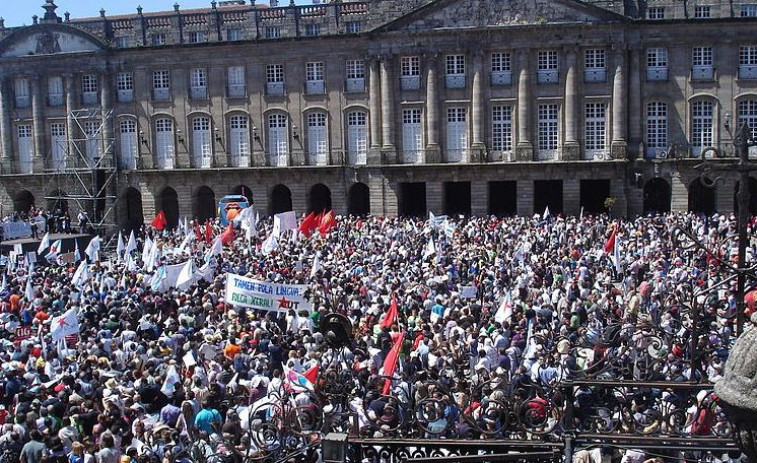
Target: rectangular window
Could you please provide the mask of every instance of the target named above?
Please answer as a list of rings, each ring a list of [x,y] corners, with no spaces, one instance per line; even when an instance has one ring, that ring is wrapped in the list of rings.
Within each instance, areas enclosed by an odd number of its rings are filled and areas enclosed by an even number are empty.
[[[193,31],[189,32],[189,43],[194,44],[202,43],[206,42],[206,35],[204,31]]]
[[[490,59],[491,84],[495,86],[500,85],[511,85],[512,81],[511,53],[492,53]]]
[[[125,119],[120,122],[120,147],[119,166],[123,169],[131,170],[136,169],[136,163],[138,146],[137,131],[137,126],[136,121],[129,119]]]
[[[192,120],[192,147],[194,167],[199,168],[208,168],[212,167],[212,144],[210,126],[210,119],[206,117],[197,117]]]
[[[347,21],[346,24],[346,30],[348,34],[358,34],[363,31],[362,30],[363,26],[363,22],[361,21]]]
[[[208,97],[207,86],[207,70],[204,68],[193,68],[190,73],[190,96],[194,99],[204,99]]]
[[[757,17],[757,4],[742,4],[740,10],[740,17]]]
[[[711,80],[714,78],[713,55],[712,47],[694,47],[692,50],[692,80]]]
[[[230,28],[228,29],[227,30],[227,41],[237,41],[242,40],[242,29],[240,28]]]
[[[402,112],[402,119],[403,123],[402,130],[402,163],[413,164],[423,162],[423,148],[424,150],[423,137],[422,120],[421,109],[414,108],[410,109],[404,109]]]
[[[368,135],[367,130],[367,114],[362,111],[354,111],[347,114],[348,140],[348,163],[351,165],[359,165],[366,164],[367,160]]]
[[[446,88],[465,88],[466,84],[466,70],[465,55],[447,55],[445,59],[446,83]]]
[[[48,102],[49,106],[53,107],[62,106],[64,101],[63,80],[61,76],[53,76],[48,78]]]
[[[17,78],[14,82],[15,107],[19,108],[26,108],[30,106],[30,91],[29,80],[25,78]]]
[[[692,105],[692,120],[691,134],[692,156],[700,156],[704,148],[709,147],[713,145],[713,104],[709,101],[695,101]]]
[[[268,116],[268,137],[269,159],[270,166],[279,167],[284,167],[288,165],[288,142],[287,119],[283,114],[273,114]]]
[[[666,48],[649,48],[647,51],[647,81],[667,81],[668,77],[668,54]]]
[[[62,171],[66,169],[67,165],[66,159],[67,147],[66,132],[64,123],[53,123],[50,125],[51,143],[51,148],[52,154],[51,159],[53,171]]]
[[[647,105],[646,124],[646,132],[647,154],[648,158],[656,158],[664,156],[667,150],[667,104],[660,102],[652,102]]]
[[[100,124],[96,121],[84,121],[84,134],[86,138],[85,149],[87,159],[91,165],[95,165],[97,157],[98,159],[101,153],[100,134]]]
[[[265,30],[265,37],[268,39],[276,39],[280,38],[281,34],[281,32],[280,27],[276,26],[268,26]]]
[[[324,62],[306,62],[306,93],[311,94],[321,94],[325,93],[324,68]]]
[[[81,77],[82,97],[82,102],[85,104],[93,104],[97,103],[98,99],[98,76],[93,74],[86,74]]]
[[[133,101],[134,97],[134,83],[133,74],[130,72],[119,72],[116,77],[117,83],[117,97],[119,102],[129,102]]]
[[[309,23],[305,25],[305,35],[309,37],[313,37],[318,36],[321,34],[321,28],[320,24],[314,23]]]
[[[307,134],[308,160],[309,165],[329,165],[327,129],[327,117],[326,113],[320,112],[315,112],[307,114]]]
[[[153,46],[158,46],[165,45],[166,43],[166,35],[163,33],[156,33],[151,35],[151,42]]]
[[[585,158],[590,160],[595,159],[604,159],[606,152],[606,103],[587,103],[585,107]]]
[[[647,19],[656,20],[660,20],[665,19],[665,12],[664,7],[649,7],[647,10]]]
[[[606,53],[604,49],[587,49],[584,53],[584,82],[606,82]]]
[[[346,91],[349,93],[358,93],[365,92],[365,64],[363,60],[347,60],[346,65],[346,73],[347,77],[346,82]]]
[[[232,66],[227,69],[228,95],[230,97],[238,98],[246,96],[245,70],[244,66]]]
[[[739,102],[738,107],[738,125],[740,126],[746,123],[751,130],[751,135],[753,139],[757,139],[757,100],[753,99],[746,99]],[[753,156],[755,147],[749,147],[749,154]]]
[[[556,50],[544,50],[538,52],[538,62],[537,81],[541,84],[552,84],[557,83],[559,79],[558,72],[558,55]]]
[[[155,100],[166,100],[170,99],[170,75],[168,70],[158,70],[153,72],[153,96]]]
[[[739,56],[739,79],[757,79],[757,46],[751,45],[753,46],[741,46]]]
[[[555,159],[558,146],[558,104],[540,104],[538,107],[538,145],[539,149],[538,160],[551,160]]]
[[[695,6],[694,11],[694,15],[695,19],[702,19],[709,18],[711,17],[710,6],[706,5],[702,6]]]
[[[19,162],[19,173],[24,174],[28,174],[33,172],[33,159],[32,124],[23,124],[17,126],[17,143]]]
[[[230,143],[231,165],[235,167],[249,167],[250,163],[249,120],[247,116],[233,116],[229,119],[230,135]]]
[[[468,132],[467,119],[467,108],[461,107],[453,107],[447,109],[447,162],[458,163],[467,161],[468,138],[467,137]]]
[[[175,164],[175,136],[173,126],[173,120],[165,118],[156,120],[156,151],[158,168],[165,169],[173,169]]]
[[[512,110],[511,106],[492,106],[492,150],[496,152],[512,152]]]
[[[128,48],[130,45],[130,38],[126,36],[119,36],[121,37],[116,37],[116,46],[119,48]]]
[[[401,78],[401,86],[402,90],[418,90],[420,87],[420,56],[402,56],[400,62]]]
[[[284,66],[281,64],[271,64],[266,66],[266,93],[272,95],[284,95]]]

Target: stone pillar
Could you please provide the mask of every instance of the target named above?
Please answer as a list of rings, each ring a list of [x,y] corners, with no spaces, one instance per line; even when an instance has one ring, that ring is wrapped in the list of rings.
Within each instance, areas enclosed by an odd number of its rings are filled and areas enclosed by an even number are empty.
[[[485,122],[484,107],[484,84],[483,57],[481,53],[475,53],[473,57],[473,74],[472,97],[472,142],[469,162],[481,162],[485,160],[486,149],[484,141],[484,126]]]
[[[736,190],[736,182],[735,178],[728,176],[724,176],[715,188],[715,210],[720,213],[729,213],[734,212],[734,193]]]
[[[563,214],[576,216],[580,214],[580,205],[581,201],[580,194],[580,180],[576,178],[572,177],[563,180]]]
[[[534,212],[534,182],[530,179],[519,179],[516,184],[517,192],[517,214],[520,216],[531,217]]]
[[[630,147],[629,151],[634,157],[643,158],[643,143],[644,135],[641,89],[641,78],[642,68],[640,55],[641,53],[639,49],[635,48],[631,50],[631,60],[629,72],[629,92],[633,97],[628,101],[629,121],[629,141]]]
[[[674,170],[671,175],[670,181],[671,183],[671,212],[684,212],[688,211],[688,190],[686,185],[681,177],[679,170]]]
[[[471,214],[481,216],[488,214],[489,209],[488,206],[488,182],[481,180],[479,181],[471,181]]]
[[[618,50],[615,54],[614,58],[615,64],[615,70],[613,82],[613,118],[612,131],[611,154],[611,159],[625,159],[627,155],[626,122],[626,94],[625,71],[624,66],[625,54],[625,50]],[[640,95],[634,95],[636,98]]]
[[[380,63],[381,83],[381,103],[382,137],[383,142],[382,149],[382,159],[384,163],[395,164],[397,161],[397,151],[395,146],[394,127],[395,123],[394,112],[393,82],[391,71],[391,56],[382,58]]]
[[[443,186],[442,182],[434,181],[426,182],[426,196],[427,212],[432,212],[436,215],[440,215],[444,213],[444,209]]]
[[[367,185],[369,189],[369,195],[370,213],[376,215],[385,215],[386,211],[384,197],[384,178],[380,175],[373,175],[369,174]],[[394,198],[395,210],[396,215],[396,194]]]
[[[64,82],[66,94],[66,135],[69,140],[67,148],[67,165],[76,166],[80,166],[84,161],[77,153],[76,143],[74,140],[79,138],[78,131],[76,125],[76,121],[71,112],[76,109],[75,77],[69,74],[64,76]]]
[[[32,107],[33,129],[34,144],[33,167],[33,172],[40,172],[44,169],[46,150],[46,130],[44,120],[44,105],[38,77],[31,77],[30,81],[32,97]]]
[[[103,126],[103,166],[111,165],[115,167],[119,164],[116,158],[114,123],[113,104],[112,75],[107,72],[100,75],[101,88],[101,115]]]
[[[441,149],[439,143],[439,117],[438,113],[439,109],[438,103],[437,72],[437,61],[435,56],[429,56],[427,60],[428,66],[426,80],[426,142],[425,163],[441,163]]]
[[[253,200],[256,210],[260,215],[262,217],[266,217],[269,213],[269,190],[271,189],[257,181],[252,183],[251,190],[252,190]]]
[[[562,159],[569,161],[580,159],[580,145],[578,141],[578,122],[577,118],[578,102],[578,80],[576,76],[577,71],[576,54],[575,50],[568,50],[566,57],[566,63],[567,67],[565,87],[565,106],[564,110],[565,118],[565,136],[562,151]]]
[[[517,120],[518,124],[518,128],[517,132],[518,136],[515,151],[516,161],[532,161],[534,153],[532,141],[532,132],[531,127],[532,123],[530,110],[531,102],[529,77],[530,71],[529,66],[528,53],[527,49],[520,52],[520,66],[518,86],[517,106],[518,116]],[[533,207],[531,204],[530,208],[532,211]]]
[[[0,158],[1,172],[5,174],[14,172],[13,165],[13,142],[12,107],[12,102],[9,85],[6,79],[2,78],[0,81],[0,132],[2,132],[2,155]]]
[[[370,146],[367,155],[367,164],[381,164],[381,125],[380,102],[380,91],[379,64],[377,59],[371,59],[369,66],[369,88]]]
[[[612,207],[610,212],[613,217],[619,218],[623,217],[624,218],[628,216],[628,203],[626,195],[626,187],[627,183],[622,173],[622,172],[610,180],[611,183],[610,188],[610,196],[616,199],[615,203]]]
[[[286,186],[290,187],[292,203],[292,208],[299,217],[303,212],[307,212],[307,201],[309,192],[312,185],[298,181]]]

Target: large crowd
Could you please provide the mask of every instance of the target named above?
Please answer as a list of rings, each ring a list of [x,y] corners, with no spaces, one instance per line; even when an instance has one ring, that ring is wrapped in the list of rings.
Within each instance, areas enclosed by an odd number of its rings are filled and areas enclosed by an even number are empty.
[[[532,218],[461,217],[405,218],[383,217],[339,217],[325,236],[287,231],[271,247],[272,220],[260,220],[252,237],[240,230],[220,251],[192,223],[161,231],[149,227],[136,233],[136,249],[119,250],[103,246],[87,266],[86,276],[71,284],[81,264],[8,263],[1,290],[0,463],[132,463],[151,459],[196,461],[221,455],[237,461],[266,452],[263,428],[281,431],[287,418],[283,402],[339,422],[354,436],[403,436],[409,412],[424,436],[475,439],[510,437],[532,439],[539,429],[509,432],[486,420],[493,404],[519,395],[515,390],[547,390],[590,369],[603,378],[717,382],[735,333],[735,282],[698,297],[694,292],[722,281],[734,261],[736,224],[733,216],[657,215],[626,221],[603,216],[563,217],[541,214]],[[312,311],[255,311],[229,304],[224,291],[227,273],[274,283],[307,285]],[[576,453],[576,461],[658,461],[655,452],[587,448]],[[180,289],[155,284],[160,267],[194,260],[199,277]],[[337,311],[355,327],[346,347],[336,347],[320,330],[324,317]],[[691,360],[691,318],[685,308],[694,300],[703,305],[701,351],[696,363]],[[52,322],[75,307],[79,333],[54,343]],[[658,361],[649,371],[639,372],[630,352],[653,350]],[[576,424],[591,406],[590,388],[575,392]],[[648,327],[647,335],[682,340],[666,351],[645,338],[639,326]],[[409,403],[445,403],[443,413],[406,410]],[[679,226],[707,246],[708,252],[675,235]],[[540,429],[546,439],[560,427],[546,419]],[[610,340],[630,328],[634,333],[618,347]],[[697,434],[698,417],[689,416],[687,432]],[[690,401],[692,415],[702,408],[702,395]],[[711,461],[739,461],[737,455],[716,455]],[[146,265],[145,240],[157,248]],[[339,405],[339,394],[321,394],[330,390],[345,393],[349,402]],[[220,236],[224,229],[216,224],[211,235]],[[634,404],[635,413],[645,415],[642,404]],[[757,250],[750,245],[748,259],[753,261]],[[616,350],[607,356],[595,346]]]

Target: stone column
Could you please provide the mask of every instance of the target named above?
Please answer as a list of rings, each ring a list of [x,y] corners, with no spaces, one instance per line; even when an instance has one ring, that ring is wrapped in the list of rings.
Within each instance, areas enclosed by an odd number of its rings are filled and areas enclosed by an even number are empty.
[[[529,66],[528,51],[523,49],[520,53],[520,69],[519,74],[517,104],[518,120],[518,128],[517,132],[518,136],[515,152],[517,161],[529,161],[533,160],[533,151],[530,108],[531,102],[529,77],[530,71]],[[521,214],[520,207],[518,213]]]
[[[670,182],[671,180],[671,212],[686,212],[688,209],[688,191],[686,183],[681,177],[680,173],[677,169],[672,172]]]
[[[611,154],[611,159],[625,159],[627,154],[626,125],[626,94],[625,71],[624,66],[625,54],[625,50],[617,50],[614,57],[615,65],[615,70],[613,84],[613,118],[612,131]]]
[[[33,172],[40,172],[44,169],[46,150],[46,132],[44,120],[44,106],[38,77],[31,77],[30,81],[32,97],[32,107],[33,129],[34,144],[33,167]]]
[[[428,66],[426,80],[426,142],[425,163],[441,163],[441,151],[439,143],[439,127],[438,104],[438,93],[436,71],[437,61],[435,56],[429,56],[427,60]]]
[[[642,122],[643,118],[642,112],[641,89],[641,76],[642,70],[640,53],[642,52],[637,48],[631,49],[631,56],[629,70],[629,92],[633,97],[628,101],[629,121],[629,136],[630,152],[639,158],[643,158],[643,126]]]
[[[66,96],[66,135],[69,140],[67,148],[67,165],[74,166],[80,166],[85,162],[78,154],[75,139],[79,138],[78,131],[76,125],[76,121],[71,112],[77,107],[76,103],[75,80],[74,76],[69,74],[64,76],[64,81]]]
[[[382,161],[391,164],[396,164],[397,153],[394,141],[394,126],[395,122],[394,113],[393,81],[391,71],[391,56],[383,58],[380,63],[381,83],[381,102],[382,136],[383,143],[382,148]]]
[[[566,65],[567,69],[565,87],[565,105],[564,109],[565,119],[565,137],[562,149],[562,159],[568,161],[580,159],[580,145],[578,141],[578,119],[577,121],[578,90],[577,86],[578,80],[576,76],[577,69],[576,60],[576,52],[573,50],[569,50],[566,55]]]
[[[472,97],[472,142],[469,162],[481,162],[485,160],[486,147],[484,141],[484,123],[485,119],[484,112],[484,85],[483,58],[481,53],[475,53],[473,57],[473,74]]]
[[[369,70],[369,89],[370,145],[367,156],[367,164],[381,164],[381,125],[380,102],[380,90],[379,67],[378,59],[370,59]]]
[[[11,115],[12,113],[12,103],[9,86],[7,79],[3,78],[0,81],[0,132],[2,132],[2,156],[0,159],[0,164],[2,169],[2,173],[13,173],[13,128]]]
[[[116,158],[114,125],[113,104],[112,77],[110,73],[106,72],[100,75],[101,89],[101,117],[103,125],[103,156],[104,160],[103,165],[107,166],[110,165],[115,167],[119,164]]]

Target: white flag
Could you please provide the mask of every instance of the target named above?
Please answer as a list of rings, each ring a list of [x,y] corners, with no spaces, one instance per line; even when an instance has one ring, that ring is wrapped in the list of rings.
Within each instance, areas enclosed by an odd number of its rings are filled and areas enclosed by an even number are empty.
[[[432,237],[429,237],[429,240],[426,246],[424,251],[423,258],[425,260],[436,253],[436,250],[434,242]]]
[[[494,317],[496,322],[501,323],[507,322],[511,319],[513,312],[511,292],[509,290],[505,295],[499,308]]]
[[[542,216],[542,220],[546,220],[550,215],[549,207],[547,206],[546,205],[545,210]]]
[[[166,378],[160,391],[168,397],[172,397],[174,390],[174,385],[181,382],[181,378],[175,366],[173,365],[169,367],[166,376]]]
[[[311,271],[311,277],[315,277],[318,271],[322,270],[322,266],[320,260],[320,252],[317,252],[314,259],[313,265]]]
[[[181,243],[177,249],[177,252],[182,253],[182,252],[186,252],[187,247],[192,240],[194,236],[194,233],[187,233]]]
[[[261,251],[265,254],[269,254],[278,248],[278,241],[276,236],[272,232],[262,244]]]
[[[133,256],[129,253],[127,251],[126,256],[126,267],[127,271],[133,271],[137,269],[137,266]]]
[[[77,314],[77,309],[74,307],[58,317],[53,318],[51,322],[51,335],[54,342],[57,342],[64,339],[66,336],[79,333],[79,324]]]
[[[48,254],[46,254],[45,258],[49,260],[57,259],[57,258],[60,253],[62,246],[62,240],[56,240],[50,247]]]
[[[98,252],[100,248],[100,237],[96,235],[93,237],[85,250],[85,254],[89,257],[90,261],[94,262],[98,260]]]
[[[25,294],[26,299],[30,302],[34,300],[35,299],[35,295],[32,283],[32,276],[31,271],[30,271],[28,276],[26,285]]]
[[[183,291],[187,289],[194,281],[194,275],[195,271],[194,266],[194,260],[190,258],[184,265],[181,270],[177,279],[176,285],[177,289]]]
[[[41,255],[43,251],[49,247],[50,247],[50,240],[49,233],[45,233],[40,243],[38,248],[37,253]]]
[[[143,259],[144,260],[146,255],[148,255],[152,247],[153,243],[149,236],[146,236],[144,242],[142,251]]]
[[[89,278],[88,270],[88,266],[86,261],[82,261],[72,277],[71,281],[71,285],[80,288]]]
[[[125,250],[125,246],[122,235],[121,231],[119,231],[117,242],[117,258],[120,260],[122,256],[122,252]]]
[[[8,286],[7,283],[7,278],[6,273],[3,273],[3,275],[2,284],[0,288],[0,292],[4,292],[6,291]]]
[[[223,246],[220,234],[214,240],[211,247],[205,255],[205,262],[209,262],[212,257],[218,255],[222,255]]]
[[[621,261],[619,248],[619,244],[620,238],[616,235],[614,244],[613,257],[614,262],[617,275],[619,276],[621,272]]]
[[[132,230],[130,234],[128,242],[125,248],[125,252],[128,254],[137,249],[136,239],[135,238],[134,231]]]
[[[288,211],[274,215],[274,227],[275,229],[278,222],[278,233],[277,238],[281,233],[298,228],[296,215],[294,211]]]

